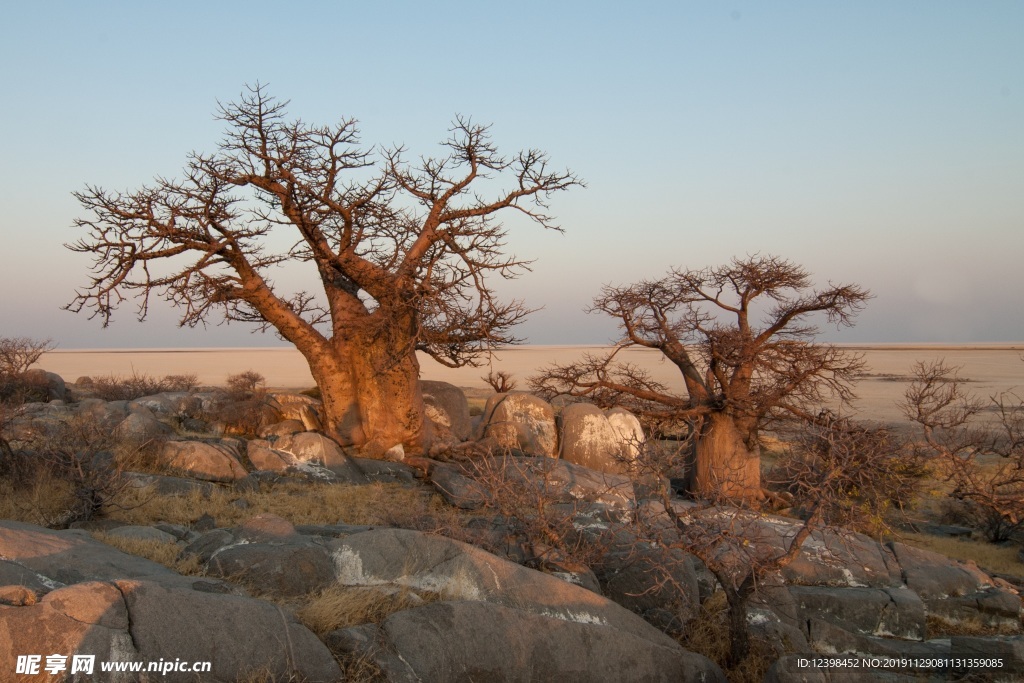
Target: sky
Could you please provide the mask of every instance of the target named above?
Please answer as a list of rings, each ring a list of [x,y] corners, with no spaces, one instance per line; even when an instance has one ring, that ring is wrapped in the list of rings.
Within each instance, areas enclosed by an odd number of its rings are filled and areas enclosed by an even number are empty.
[[[492,137],[503,152],[539,147],[588,184],[555,198],[552,207],[564,234],[510,220],[508,250],[534,262],[533,270],[498,290],[539,310],[517,330],[533,344],[602,344],[617,336],[613,321],[583,312],[600,288],[660,276],[672,267],[701,268],[756,253],[781,255],[807,267],[819,284],[857,282],[876,295],[852,329],[823,329],[822,339],[839,342],[1004,342],[1024,340],[1024,43],[1024,3],[1014,2],[542,2],[495,3],[461,2],[12,2],[4,0],[0,39],[3,153],[0,157],[0,335],[51,338],[62,348],[267,346],[279,342],[240,324],[180,329],[173,308],[156,304],[144,324],[124,305],[109,328],[61,309],[89,279],[89,258],[61,246],[82,236],[72,222],[85,214],[71,194],[90,184],[113,190],[136,189],[158,177],[179,177],[189,151],[214,152],[225,125],[213,117],[218,103],[234,101],[248,84],[261,83],[290,104],[290,115],[320,124],[356,117],[367,145],[405,145],[411,154],[435,155],[455,114],[492,124]],[[291,270],[284,279],[311,288],[314,275]]]

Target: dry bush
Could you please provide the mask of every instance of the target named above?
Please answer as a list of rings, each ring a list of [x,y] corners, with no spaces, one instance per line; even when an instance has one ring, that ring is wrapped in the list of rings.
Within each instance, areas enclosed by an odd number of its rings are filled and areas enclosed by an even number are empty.
[[[167,567],[180,574],[198,576],[203,574],[203,568],[197,556],[191,555],[181,558],[180,553],[181,549],[176,542],[160,542],[162,541],[126,538],[101,532],[93,532],[92,537],[125,553],[145,558]]]
[[[106,401],[131,400],[172,390],[168,378],[159,378],[132,370],[132,374],[128,376],[120,376],[112,374],[93,378],[91,388],[94,396]]]
[[[17,483],[10,477],[0,477],[0,518],[47,526],[75,504],[75,495],[73,486],[70,482],[58,479],[46,471],[38,471],[35,475],[21,480]]]
[[[266,390],[266,382],[263,375],[253,370],[227,376],[226,391],[207,417],[212,420],[223,424],[227,433],[242,435],[255,435],[267,421]]]
[[[295,612],[298,619],[308,628],[322,638],[328,633],[335,630],[368,623],[380,623],[390,615],[396,612],[422,606],[442,598],[439,594],[429,591],[414,591],[407,587],[392,590],[382,587],[358,587],[333,585],[320,592]]]
[[[817,510],[822,523],[868,533],[876,537],[889,532],[889,512],[903,512],[915,504],[929,467],[918,450],[911,447],[890,430],[823,414],[817,424],[809,425],[793,435],[788,447],[779,455],[775,466],[766,474],[766,483],[782,494],[798,511]]]
[[[198,373],[194,373],[174,374],[165,376],[163,381],[166,386],[168,391],[189,391],[197,387],[199,383]]]
[[[966,391],[955,367],[948,366],[942,361],[917,363],[912,369],[914,380],[907,389],[900,406],[907,418],[920,426],[923,439],[922,449],[941,464],[939,468],[952,487],[950,495],[960,503],[959,510],[965,522],[982,532],[992,542],[1005,541],[1024,526],[1024,400],[1011,392],[992,397],[987,404]],[[982,422],[981,418],[987,407],[995,413],[995,424]],[[984,462],[991,455],[997,462]]]
[[[241,400],[252,399],[258,395],[262,396],[266,388],[266,380],[264,376],[258,372],[253,370],[248,370],[240,373],[234,374],[228,376],[226,382],[227,389],[230,395],[237,400]]]
[[[465,473],[480,489],[484,503],[483,511],[495,515],[528,554],[523,564],[540,570],[559,571],[575,571],[598,563],[608,551],[608,544],[577,529],[574,523],[585,501],[561,502],[564,498],[564,486],[551,478],[552,462],[546,458],[518,458],[506,454],[480,458],[467,463]],[[504,549],[487,547],[500,555]]]
[[[778,657],[769,645],[757,639],[752,639],[750,650],[746,657],[738,663],[730,665],[730,641],[728,617],[728,603],[724,593],[719,591],[706,600],[696,618],[688,622],[685,630],[678,639],[681,645],[685,648],[709,658],[723,669],[730,683],[761,683],[768,669]]]
[[[4,472],[13,488],[30,492],[27,501],[36,501],[35,514],[45,526],[63,528],[74,522],[92,519],[130,484],[123,475],[124,463],[135,460],[138,446],[121,443],[103,425],[84,417],[76,416],[39,433],[16,449],[7,447],[3,460]],[[71,499],[61,498],[60,506],[55,511],[54,504],[58,496],[37,496],[33,492],[50,487],[56,491],[66,489],[55,485],[63,481],[71,491]]]
[[[26,372],[46,352],[52,350],[55,346],[50,339],[36,340],[25,337],[10,338],[6,337],[0,337],[0,376],[19,376]]]
[[[491,370],[487,375],[481,378],[497,393],[506,393],[514,390],[519,383],[513,378],[512,374],[506,371],[500,371],[496,372]]]

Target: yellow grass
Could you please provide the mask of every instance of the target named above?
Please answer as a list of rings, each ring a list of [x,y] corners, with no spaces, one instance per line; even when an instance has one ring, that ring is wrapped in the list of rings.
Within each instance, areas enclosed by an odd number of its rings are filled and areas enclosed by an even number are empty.
[[[92,536],[96,539],[126,553],[145,558],[163,565],[181,574],[194,575],[202,575],[202,568],[198,558],[194,556],[179,559],[180,547],[174,542],[125,538],[101,532],[93,532]]]
[[[158,521],[189,525],[205,514],[211,515],[219,526],[232,526],[260,513],[273,513],[295,524],[332,524],[336,523],[403,526],[422,529],[425,518],[436,516],[445,504],[439,496],[396,484],[375,483],[358,486],[341,485],[284,483],[266,491],[240,492],[225,488],[217,488],[207,498],[197,491],[180,497],[155,495],[149,490],[125,491],[110,508],[110,516],[135,524],[151,524]]]
[[[909,545],[932,551],[960,561],[974,561],[985,572],[1017,576],[1024,576],[1024,565],[1018,557],[1020,547],[1016,545],[1000,545],[978,540],[913,533],[904,533],[899,535],[898,539]]]
[[[334,630],[370,623],[380,623],[391,614],[435,601],[440,597],[434,592],[415,592],[405,587],[393,590],[375,587],[352,587],[335,585],[329,587],[312,598],[296,611],[297,618],[312,631],[321,637]]]

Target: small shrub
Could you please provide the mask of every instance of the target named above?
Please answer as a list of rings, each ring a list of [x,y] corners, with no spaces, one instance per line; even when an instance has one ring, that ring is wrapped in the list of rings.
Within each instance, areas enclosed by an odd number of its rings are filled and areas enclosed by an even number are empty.
[[[487,375],[481,378],[497,393],[506,393],[514,390],[518,383],[513,377],[511,373],[504,371],[500,371],[496,372],[492,370]]]
[[[190,391],[199,385],[198,373],[186,373],[182,374],[166,375],[163,381],[168,391]]]
[[[131,400],[164,392],[170,390],[166,379],[157,378],[146,374],[134,371],[131,375],[126,377],[114,375],[93,378],[92,390],[95,397],[106,401]]]

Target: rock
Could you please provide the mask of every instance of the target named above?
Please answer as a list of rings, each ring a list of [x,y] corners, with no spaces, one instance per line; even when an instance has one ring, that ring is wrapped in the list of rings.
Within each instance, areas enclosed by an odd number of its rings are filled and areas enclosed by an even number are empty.
[[[247,673],[266,670],[274,680],[286,679],[290,676],[323,682],[339,680],[340,672],[329,651],[312,633],[281,608],[270,603],[241,596],[214,594],[171,588],[153,582],[125,580],[116,582],[131,618],[131,635],[140,658],[148,661],[184,659],[212,662],[211,679],[217,681],[236,681]],[[191,675],[170,674],[160,678],[169,682],[195,680]]]
[[[865,635],[886,636],[923,641],[926,633],[924,604],[914,592],[907,589],[838,588],[819,586],[789,586],[789,591],[801,613],[801,620],[819,619],[832,623],[847,631]]]
[[[762,683],[828,683],[824,669],[810,667],[802,664],[802,660],[808,659],[808,655],[786,655],[775,661],[766,673]]]
[[[127,403],[127,408],[130,414],[139,411],[162,415],[171,415],[176,413],[176,401],[184,395],[183,393],[170,393],[168,392],[142,397],[132,400]]]
[[[246,542],[281,541],[292,539],[297,535],[296,527],[287,520],[271,513],[264,513],[250,518],[242,522],[234,531],[235,537]]]
[[[86,398],[78,402],[77,411],[79,415],[105,426],[113,427],[125,419],[128,414],[125,401],[108,402],[94,398]]]
[[[610,425],[619,438],[620,446],[620,458],[627,463],[635,461],[640,454],[646,439],[643,428],[639,420],[633,413],[622,407],[615,407],[605,412]]]
[[[1002,665],[997,670],[1000,676],[1007,673],[1024,674],[1024,636],[1008,637],[991,636],[987,637],[969,636],[952,636],[950,644],[950,656],[956,658],[1002,659]]]
[[[156,419],[151,412],[139,410],[131,413],[118,424],[113,431],[114,436],[118,438],[136,442],[143,442],[155,440],[173,434],[175,430]]]
[[[514,449],[531,456],[557,457],[557,432],[555,424],[553,407],[545,401],[530,394],[519,391],[493,395],[486,403],[477,440],[490,440],[498,449]]]
[[[222,444],[216,444],[197,441],[167,441],[160,452],[160,458],[167,466],[199,480],[218,482],[231,482],[246,476],[246,471],[238,460],[238,456],[234,449]]]
[[[214,489],[214,485],[207,481],[198,481],[194,479],[161,475],[146,474],[129,472],[124,474],[131,486],[141,489],[152,487],[155,493],[162,495],[189,495],[195,492],[208,497]]]
[[[353,460],[369,481],[381,481],[412,484],[416,481],[416,470],[408,465],[401,463],[369,458],[353,458]]]
[[[426,414],[434,425],[436,434],[443,438],[447,436],[456,441],[466,441],[472,435],[468,402],[464,393],[461,389],[451,384],[439,381],[421,380],[419,384],[423,398]]]
[[[391,614],[378,629],[375,639],[384,646],[376,650],[375,659],[390,681],[545,681],[594,681],[598,680],[661,681],[726,681],[722,671],[707,659],[674,646],[651,642],[639,636],[585,620],[564,620],[498,605],[476,602],[441,602]]]
[[[824,654],[850,654],[854,653],[866,655],[897,657],[947,657],[950,653],[949,640],[933,641],[905,640],[893,638],[883,638],[854,633],[843,629],[835,624],[818,618],[810,618],[808,622],[808,642],[817,651]]]
[[[287,436],[305,431],[306,429],[302,421],[294,419],[289,419],[283,421],[268,425],[259,430],[258,435],[263,439],[275,437]]]
[[[561,428],[559,456],[562,460],[586,467],[596,471],[614,473],[625,473],[626,464],[621,460],[623,443],[619,434],[612,426],[602,411],[594,405],[586,403],[574,403],[563,408],[560,418]]]
[[[457,466],[442,463],[434,466],[430,473],[430,481],[448,504],[462,509],[473,510],[482,508],[488,500],[488,491],[482,484],[463,474]]]
[[[248,441],[246,454],[253,467],[258,471],[283,472],[298,464],[297,460],[290,454],[279,451],[273,449],[269,441],[258,439]]]
[[[322,434],[307,432],[278,437],[273,446],[274,450],[290,455],[298,465],[310,463],[318,464],[331,470],[341,479],[350,483],[366,483],[366,478],[358,467],[337,443]]]
[[[60,375],[37,368],[27,370],[22,374],[21,379],[24,383],[36,385],[45,389],[47,396],[47,401],[56,400],[63,401],[67,400],[68,396],[66,385],[63,379]]]
[[[267,394],[266,401],[268,405],[278,411],[284,420],[297,420],[301,422],[304,409],[311,410],[318,413],[321,408],[321,401],[302,394],[279,392],[271,392]]]
[[[124,553],[93,539],[87,532],[78,530],[55,531],[29,524],[6,520],[0,522],[0,556],[38,575],[49,587],[54,588],[61,584],[70,584],[95,580],[106,581],[124,578],[147,578],[164,579],[183,578],[164,566],[146,559]]]
[[[699,613],[700,607],[698,582],[690,557],[678,549],[642,548],[607,553],[595,568],[606,597],[638,614],[662,630],[679,632],[685,624]]]
[[[1021,632],[1021,599],[1016,593],[996,588],[989,588],[964,596],[953,596],[946,598],[932,598],[925,600],[929,615],[955,627],[964,622],[995,628],[1005,631]]]
[[[436,593],[449,600],[486,601],[553,618],[584,623],[599,623],[672,649],[676,642],[628,610],[590,591],[497,557],[476,547],[449,539],[401,529],[380,529],[357,534],[330,542],[338,583],[349,586],[395,586]]]
[[[237,581],[261,594],[289,597],[305,595],[323,589],[334,580],[334,566],[328,551],[321,545],[297,537],[286,541],[236,543],[215,551],[205,569],[209,575]]]
[[[955,562],[946,556],[909,546],[899,542],[892,542],[890,546],[902,569],[907,586],[924,599],[939,599],[970,594],[991,586],[991,579],[975,567]]]

